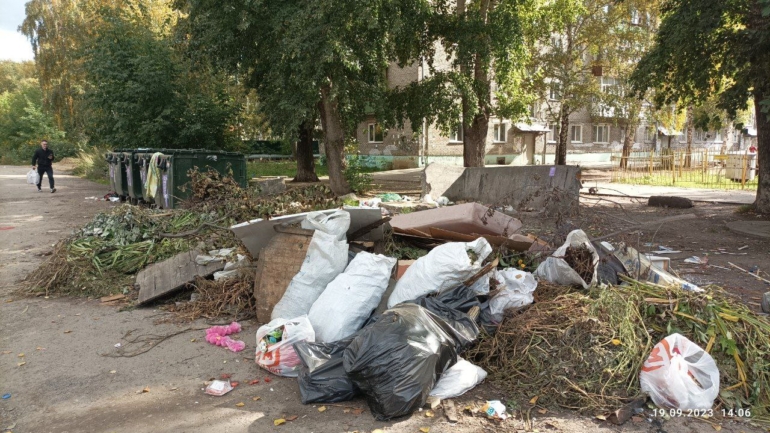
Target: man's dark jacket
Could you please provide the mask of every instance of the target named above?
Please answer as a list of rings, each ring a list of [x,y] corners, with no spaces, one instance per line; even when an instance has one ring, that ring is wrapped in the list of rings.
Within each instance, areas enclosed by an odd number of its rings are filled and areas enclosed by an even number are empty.
[[[45,167],[49,167],[52,165],[53,159],[49,159],[49,156],[53,156],[53,151],[49,148],[44,150],[42,147],[36,150],[33,156],[32,161],[32,166]]]

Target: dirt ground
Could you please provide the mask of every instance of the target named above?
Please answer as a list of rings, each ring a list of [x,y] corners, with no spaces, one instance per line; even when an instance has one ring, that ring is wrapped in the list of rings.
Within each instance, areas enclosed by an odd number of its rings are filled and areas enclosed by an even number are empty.
[[[202,432],[370,432],[376,428],[389,432],[418,432],[428,426],[431,432],[523,432],[525,426],[519,415],[501,424],[464,415],[458,424],[449,424],[440,409],[432,418],[421,412],[388,423],[374,420],[362,398],[319,412],[319,405],[302,406],[296,380],[272,376],[256,367],[253,360],[257,322],[243,322],[243,331],[235,337],[246,341],[246,350],[238,354],[205,343],[203,330],[211,324],[202,321],[181,325],[157,323],[170,314],[156,308],[126,310],[102,305],[98,300],[47,297],[25,298],[13,294],[25,276],[43,261],[53,244],[99,212],[115,204],[84,199],[105,194],[107,187],[56,172],[58,193],[37,193],[25,181],[26,167],[1,166],[0,171],[0,367],[0,395],[11,394],[0,401],[0,431],[29,432],[146,432],[169,431]],[[725,266],[728,260],[743,267],[754,265],[770,269],[769,250],[762,241],[733,235],[724,228],[724,221],[756,217],[735,214],[734,207],[699,205],[693,210],[698,219],[644,231],[633,238],[638,242],[652,242],[683,250],[678,258],[710,252],[709,263]],[[534,418],[534,432],[702,432],[715,430],[712,424],[730,432],[765,432],[740,420],[658,419],[648,410],[643,417],[620,426],[550,407],[547,413]],[[628,225],[618,217],[639,222],[681,212],[652,209],[628,201],[622,203],[624,210],[612,208],[615,204],[601,201],[595,209],[584,208],[574,221],[593,234]],[[768,287],[736,271],[689,266],[684,276],[700,283],[720,283],[751,302]],[[222,398],[203,394],[203,382],[227,373],[241,385]],[[484,383],[456,401],[460,408],[472,403],[508,397]],[[549,224],[537,215],[519,215],[528,230],[549,237]],[[273,420],[295,415],[297,419],[275,427]],[[717,255],[712,251],[720,247],[743,256]],[[120,357],[119,353],[151,349],[135,357]],[[683,271],[681,260],[672,259],[672,266]],[[538,390],[522,389],[521,393],[534,397]],[[349,408],[363,408],[363,414],[355,415]],[[260,379],[257,385],[247,385],[251,379]]]

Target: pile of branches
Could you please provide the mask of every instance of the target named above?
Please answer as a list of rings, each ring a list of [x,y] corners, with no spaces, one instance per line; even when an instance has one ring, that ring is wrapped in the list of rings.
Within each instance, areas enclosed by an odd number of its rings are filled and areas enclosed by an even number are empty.
[[[593,261],[593,254],[585,245],[567,246],[564,257],[565,262],[586,282],[592,282],[594,270]]]
[[[698,293],[666,288],[648,283],[628,280],[628,285],[586,291],[548,290],[550,298],[540,295],[535,303],[509,315],[494,335],[485,335],[468,356],[487,370],[493,382],[523,404],[537,394],[539,404],[552,404],[581,411],[602,412],[614,410],[638,396],[640,391],[638,375],[653,346],[667,335],[678,332],[698,344],[712,355],[720,370],[720,404],[727,408],[752,408],[752,418],[768,420],[770,406],[770,322],[754,314],[742,303],[716,287],[708,293]]]
[[[183,206],[188,209],[200,213],[216,213],[229,218],[231,222],[242,222],[257,218],[264,218],[311,211],[331,209],[340,207],[342,203],[326,185],[315,185],[299,188],[292,188],[283,193],[267,197],[257,195],[256,189],[244,189],[231,177],[222,175],[212,168],[204,173],[195,168],[189,171],[190,182],[187,187],[191,188],[192,196]]]
[[[69,237],[56,244],[52,253],[38,269],[29,275],[22,289],[26,293],[42,293],[46,295],[57,293],[86,296],[103,296],[117,293],[132,285],[130,276],[149,264],[163,260],[181,252],[189,250],[195,239],[189,238],[168,238],[163,235],[176,233],[193,227],[197,227],[211,220],[208,214],[197,214],[186,211],[164,211],[152,210],[126,204],[95,216],[89,223]]]
[[[256,303],[254,296],[254,270],[249,268],[241,270],[239,277],[221,279],[217,281],[198,277],[193,285],[198,295],[196,300],[184,303],[172,309],[181,321],[192,321],[202,317],[207,318],[230,317],[235,321],[249,319],[255,315]]]

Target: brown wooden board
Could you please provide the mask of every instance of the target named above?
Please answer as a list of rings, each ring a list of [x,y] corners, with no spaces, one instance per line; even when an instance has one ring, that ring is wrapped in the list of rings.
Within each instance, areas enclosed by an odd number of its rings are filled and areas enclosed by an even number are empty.
[[[136,283],[139,287],[139,293],[138,304],[140,305],[156,299],[181,288],[186,284],[195,280],[196,276],[205,277],[223,269],[225,262],[221,261],[212,262],[205,265],[198,265],[194,259],[202,253],[198,250],[181,253],[164,261],[153,264],[142,270],[137,274]]]
[[[299,234],[277,233],[260,252],[257,264],[257,271],[254,289],[254,296],[257,302],[257,320],[261,323],[268,323],[274,307],[282,297],[293,277],[298,273],[305,258],[312,237]]]

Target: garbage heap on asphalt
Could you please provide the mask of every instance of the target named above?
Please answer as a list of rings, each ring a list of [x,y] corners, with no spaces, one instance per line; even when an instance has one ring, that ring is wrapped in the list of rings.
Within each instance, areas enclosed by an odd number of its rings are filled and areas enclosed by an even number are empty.
[[[391,216],[370,200],[356,207],[348,200],[343,208],[243,223],[232,228],[259,262],[255,287],[258,319],[264,324],[257,332],[256,364],[274,374],[297,378],[303,403],[333,403],[363,395],[376,419],[386,420],[410,414],[431,400],[457,398],[488,377],[514,401],[561,406],[608,416],[623,407],[641,408],[648,395],[658,407],[686,410],[709,410],[717,403],[725,407],[751,407],[761,413],[767,413],[770,359],[766,347],[770,324],[714,287],[707,290],[676,277],[658,257],[643,255],[629,245],[593,241],[581,230],[573,230],[557,249],[534,236],[523,234],[520,220],[475,202]],[[505,419],[505,406],[491,400],[484,409],[491,418]],[[383,222],[392,229],[385,251],[377,251]],[[303,251],[300,257],[283,254],[288,244]],[[402,260],[416,251],[428,252],[415,260]],[[277,269],[291,270],[281,278],[275,277]]]

